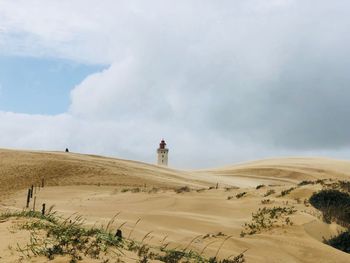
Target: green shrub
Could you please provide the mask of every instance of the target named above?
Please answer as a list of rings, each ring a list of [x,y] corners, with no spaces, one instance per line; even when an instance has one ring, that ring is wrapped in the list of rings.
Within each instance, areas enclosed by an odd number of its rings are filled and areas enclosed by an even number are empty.
[[[328,223],[335,221],[344,226],[350,226],[350,194],[336,190],[330,190],[322,190],[319,192],[312,195],[309,200],[310,204],[322,212],[324,220]]]
[[[329,245],[344,252],[349,253],[350,253],[350,234],[349,230],[347,231],[342,233],[335,237],[333,237],[327,240],[324,240],[324,243]]]

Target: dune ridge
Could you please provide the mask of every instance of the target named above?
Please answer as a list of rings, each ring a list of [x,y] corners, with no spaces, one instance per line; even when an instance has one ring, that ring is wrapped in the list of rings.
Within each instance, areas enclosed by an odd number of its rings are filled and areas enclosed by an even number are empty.
[[[297,183],[302,180],[312,180],[328,178],[341,179],[348,179],[350,172],[350,162],[323,158],[284,158],[263,160],[219,168],[194,171],[183,171],[140,162],[112,158],[93,155],[88,155],[72,153],[54,152],[8,150],[0,149],[0,191],[5,193],[25,188],[44,177],[49,185],[94,185],[98,184],[128,186],[141,186],[146,185],[165,188],[186,185],[194,187],[202,187],[211,185],[217,182],[226,185],[238,185],[240,181],[253,181],[249,186],[266,181]]]

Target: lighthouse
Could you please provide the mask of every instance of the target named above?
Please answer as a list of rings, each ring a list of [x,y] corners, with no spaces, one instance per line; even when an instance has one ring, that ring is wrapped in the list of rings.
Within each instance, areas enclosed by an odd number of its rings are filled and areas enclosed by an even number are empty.
[[[166,148],[166,144],[164,139],[162,139],[157,150],[158,158],[158,165],[160,165],[167,166],[168,164],[168,151],[170,151]]]

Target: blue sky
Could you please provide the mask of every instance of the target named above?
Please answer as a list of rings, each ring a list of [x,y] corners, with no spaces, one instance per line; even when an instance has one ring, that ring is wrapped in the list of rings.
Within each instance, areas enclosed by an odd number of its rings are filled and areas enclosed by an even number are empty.
[[[0,56],[0,83],[1,87],[0,94],[0,110],[22,113],[35,114],[59,114],[67,111],[70,103],[70,91],[78,84],[89,75],[102,70],[106,66],[100,65],[94,65],[82,64],[69,60],[53,58],[28,57],[14,56]]]

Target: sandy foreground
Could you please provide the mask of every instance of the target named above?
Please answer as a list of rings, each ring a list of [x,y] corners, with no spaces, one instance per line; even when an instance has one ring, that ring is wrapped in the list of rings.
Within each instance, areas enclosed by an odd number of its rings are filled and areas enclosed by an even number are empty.
[[[217,169],[196,171],[179,171],[142,163],[95,156],[59,153],[33,152],[0,150],[0,170],[1,210],[22,210],[25,206],[27,188],[32,184],[38,184],[44,177],[46,186],[35,191],[37,210],[43,202],[48,207],[53,206],[60,216],[65,218],[80,215],[84,217],[86,226],[101,225],[106,226],[111,219],[116,216],[110,227],[111,231],[120,228],[125,236],[157,247],[167,242],[170,248],[185,248],[190,244],[191,249],[199,252],[204,249],[204,254],[209,257],[215,255],[223,240],[227,239],[218,254],[222,258],[238,254],[245,251],[246,262],[350,262],[350,255],[323,244],[322,240],[338,233],[342,229],[334,223],[330,225],[323,223],[318,212],[310,206],[305,205],[303,201],[309,198],[313,192],[321,189],[321,185],[307,185],[299,187],[283,197],[279,196],[281,191],[297,185],[301,180],[332,179],[348,180],[350,175],[350,162],[319,158],[290,158],[265,160]],[[289,217],[293,224],[286,226],[277,226],[258,234],[239,237],[245,222],[250,222],[253,213],[260,208],[273,206],[290,207],[294,206],[297,212]],[[0,262],[20,262],[21,255],[16,248],[27,244],[30,237],[28,232],[20,230],[16,227],[21,219],[13,219],[0,221]],[[33,258],[21,262],[48,262],[43,258]],[[134,255],[127,256],[124,262],[138,262]],[[191,190],[178,193],[174,190],[186,186]],[[56,258],[53,262],[69,262],[67,258]],[[247,192],[242,198],[236,198],[236,194]],[[275,190],[274,194],[264,197],[269,190]],[[268,204],[262,204],[262,200],[270,199]],[[264,187],[256,189],[262,183]]]

